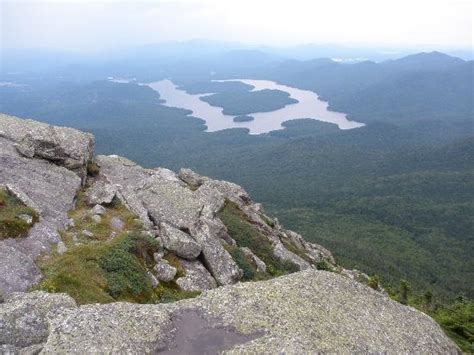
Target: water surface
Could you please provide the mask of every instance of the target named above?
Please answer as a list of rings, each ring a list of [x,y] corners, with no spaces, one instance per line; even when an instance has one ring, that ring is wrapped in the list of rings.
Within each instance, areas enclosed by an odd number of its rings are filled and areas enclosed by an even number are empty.
[[[212,106],[199,98],[212,94],[189,94],[185,91],[180,89],[170,80],[163,80],[145,84],[160,93],[160,98],[165,101],[164,105],[172,107],[184,108],[192,111],[194,116],[205,120],[209,133],[230,128],[248,128],[250,134],[260,134],[283,128],[281,124],[287,120],[306,118],[337,124],[340,129],[350,129],[363,126],[363,123],[348,120],[346,114],[328,110],[328,103],[319,99],[318,95],[311,91],[303,90],[266,80],[234,79],[225,81],[239,81],[253,86],[252,91],[267,89],[280,90],[288,93],[292,99],[296,99],[298,103],[290,104],[278,110],[267,112],[249,113],[255,120],[247,122],[233,122],[234,116],[223,114],[223,108]]]

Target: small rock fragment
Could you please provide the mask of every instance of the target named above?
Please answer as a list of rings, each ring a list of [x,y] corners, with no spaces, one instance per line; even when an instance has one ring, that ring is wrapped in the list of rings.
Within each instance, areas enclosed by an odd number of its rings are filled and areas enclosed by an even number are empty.
[[[112,217],[112,218],[110,221],[110,227],[113,229],[117,230],[121,230],[123,229],[125,224],[124,223],[120,218],[116,217]]]
[[[97,204],[92,208],[91,213],[94,215],[102,215],[106,213],[106,209],[102,206],[98,204]]]
[[[67,250],[67,248],[64,242],[63,241],[59,241],[57,245],[57,250],[58,254],[64,254]]]
[[[161,260],[160,262],[156,264],[153,270],[158,280],[167,282],[173,280],[176,275],[177,271],[177,269],[173,266],[169,264],[166,260]]]

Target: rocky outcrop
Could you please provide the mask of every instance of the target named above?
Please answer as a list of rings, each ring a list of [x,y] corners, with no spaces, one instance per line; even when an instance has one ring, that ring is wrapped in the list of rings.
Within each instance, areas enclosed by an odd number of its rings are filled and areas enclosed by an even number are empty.
[[[0,117],[0,137],[12,142],[18,153],[23,156],[29,158],[37,158],[49,161],[66,168],[75,172],[84,180],[87,174],[87,165],[93,158],[93,151],[94,137],[90,134],[84,133],[74,129],[54,126],[31,120],[25,120],[1,114]]]
[[[193,349],[197,351],[211,347],[213,352],[240,353],[287,353],[291,354],[324,353],[458,353],[458,349],[431,318],[412,308],[404,306],[357,282],[337,274],[323,271],[308,270],[262,282],[242,283],[209,291],[200,297],[171,304],[143,305],[126,303],[98,304],[76,307],[68,296],[34,293],[35,302],[31,302],[31,295],[16,294],[0,306],[0,339],[6,339],[6,343],[19,348],[37,343],[44,353],[160,353],[189,353],[182,349]],[[26,308],[38,318],[37,322],[19,322],[18,317],[24,317]],[[48,312],[54,303],[56,309]]]
[[[215,280],[206,268],[198,261],[187,261],[183,260],[181,263],[185,271],[185,276],[181,277],[176,280],[177,285],[183,290],[188,292],[193,291],[203,291],[212,289],[217,287],[217,284]]]
[[[87,169],[87,163],[92,157],[93,136],[68,128],[55,127],[29,120],[24,120],[0,114],[0,185],[4,185],[16,196],[39,214],[39,220],[30,230],[26,238],[0,240],[0,291],[4,293],[26,290],[40,280],[41,275],[34,261],[41,254],[49,251],[52,244],[60,241],[58,230],[64,227],[68,220],[67,212],[73,207],[75,198]]]
[[[332,264],[334,260],[329,252],[323,248],[307,242],[296,233],[283,230],[279,224],[264,214],[260,205],[253,202],[247,192],[241,187],[230,182],[214,180],[202,176],[188,169],[182,169],[178,174],[166,169],[145,169],[127,159],[116,156],[97,156],[96,162],[100,168],[100,173],[93,184],[88,195],[90,202],[98,202],[97,196],[107,196],[107,199],[102,198],[103,202],[110,201],[113,195],[124,202],[158,238],[165,249],[183,259],[192,260],[198,259],[212,276],[218,285],[226,285],[238,282],[243,277],[243,272],[228,251],[231,247],[239,247],[238,243],[229,235],[226,227],[218,217],[218,212],[222,210],[227,202],[234,204],[242,214],[243,218],[253,225],[272,247],[274,256],[283,263],[294,264],[301,270],[313,267],[323,259]],[[254,265],[257,272],[266,272],[266,266],[262,260],[248,255],[250,262]],[[293,246],[289,250],[286,245]],[[213,283],[207,283],[207,287]]]
[[[201,252],[202,249],[200,244],[195,241],[190,235],[165,223],[160,223],[160,232],[161,240],[163,245],[168,251],[173,252],[179,257],[192,260],[192,259],[196,259]]]

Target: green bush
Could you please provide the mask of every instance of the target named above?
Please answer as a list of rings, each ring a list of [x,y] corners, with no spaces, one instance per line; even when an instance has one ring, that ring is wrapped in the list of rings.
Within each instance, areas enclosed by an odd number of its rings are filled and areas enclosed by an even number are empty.
[[[151,284],[147,276],[146,263],[153,254],[158,249],[158,245],[156,241],[150,237],[138,233],[129,235],[118,243],[99,259],[99,266],[104,270],[107,283],[107,290],[110,295],[116,299],[126,298],[131,295],[136,298],[141,299],[149,298],[152,292]]]
[[[241,270],[243,271],[243,275],[242,280],[246,281],[253,280],[256,278],[256,272],[254,267],[244,254],[239,248],[235,247],[234,247],[229,250],[228,250],[233,259]]]

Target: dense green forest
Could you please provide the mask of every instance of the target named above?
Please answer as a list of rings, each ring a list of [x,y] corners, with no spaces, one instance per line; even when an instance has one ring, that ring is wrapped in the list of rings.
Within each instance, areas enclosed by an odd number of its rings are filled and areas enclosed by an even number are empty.
[[[96,149],[99,153],[123,155],[147,167],[162,166],[177,170],[182,167],[189,167],[203,174],[236,182],[246,188],[256,201],[263,203],[268,213],[277,216],[286,227],[300,232],[306,239],[328,246],[341,264],[378,276],[395,298],[401,298],[400,281],[406,279],[411,289],[409,302],[430,314],[442,324],[453,337],[459,336],[467,345],[472,334],[472,303],[474,295],[474,197],[473,63],[431,52],[384,63],[365,62],[352,65],[343,65],[326,59],[303,62],[285,61],[263,67],[242,65],[232,70],[227,67],[217,72],[216,77],[248,77],[273,80],[318,92],[334,108],[348,113],[351,118],[368,123],[365,127],[343,131],[334,125],[306,119],[285,122],[285,129],[258,136],[248,134],[245,128],[206,133],[203,119],[191,117],[189,111],[163,106],[158,94],[146,86],[98,81],[53,80],[27,81],[24,87],[0,87],[0,111],[91,131],[96,135]],[[265,103],[243,83],[211,83],[206,63],[199,63],[188,71],[167,72],[181,87],[192,93],[214,92],[220,100],[213,103],[224,107],[224,101],[230,98],[229,109],[243,97],[233,97],[234,92],[246,92],[247,113]],[[442,305],[460,295],[468,298],[464,302]],[[166,75],[149,72],[145,77],[151,80]],[[428,291],[433,299],[429,305],[424,297]]]
[[[156,93],[144,86],[103,82],[80,86],[73,86],[57,95],[58,90],[24,93],[4,100],[3,111],[26,117],[34,117],[58,124],[70,125],[91,131],[97,136],[97,152],[124,155],[146,166],[165,166],[176,170],[182,167],[190,167],[201,173],[241,184],[272,213],[279,217],[284,224],[299,231],[308,239],[326,245],[345,266],[358,268],[371,274],[379,274],[385,282],[396,284],[401,278],[408,279],[415,289],[431,289],[447,298],[461,292],[472,298],[474,235],[473,231],[474,201],[473,169],[474,145],[471,122],[467,120],[449,122],[437,120],[417,122],[403,126],[384,123],[375,123],[355,130],[341,131],[334,125],[311,120],[296,120],[285,123],[286,129],[261,136],[249,136],[244,128],[212,133],[204,132],[203,120],[189,118],[188,111],[162,106]]]
[[[284,107],[290,104],[297,103],[298,101],[292,98],[290,98],[288,93],[278,90],[265,89],[253,92],[249,91],[237,90],[233,92],[230,91],[226,92],[209,95],[201,97],[201,100],[205,101],[214,106],[223,107],[223,113],[227,115],[245,115],[253,113],[273,111]]]

